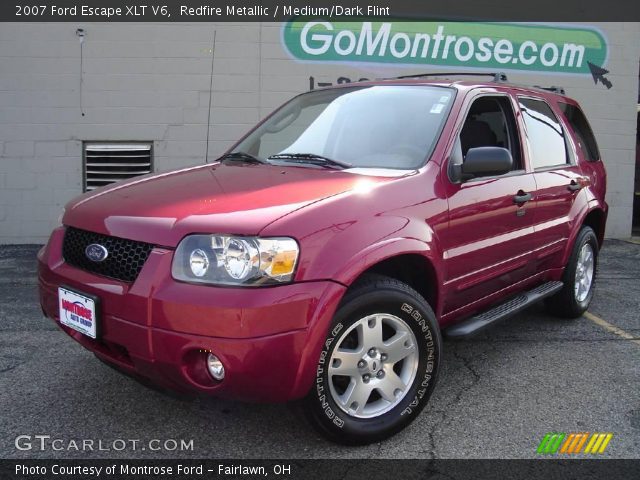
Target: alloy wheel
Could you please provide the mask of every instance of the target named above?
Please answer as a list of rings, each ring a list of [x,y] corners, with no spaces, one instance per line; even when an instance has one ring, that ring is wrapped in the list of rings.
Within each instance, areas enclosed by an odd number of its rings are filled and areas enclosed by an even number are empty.
[[[415,335],[407,323],[398,317],[390,314],[378,313],[361,318],[348,328],[338,340],[330,359],[328,371],[330,391],[333,399],[342,410],[351,416],[358,418],[371,418],[379,416],[391,410],[404,398],[414,381],[419,364],[419,354]]]
[[[578,302],[582,302],[586,299],[590,292],[593,280],[595,264],[595,257],[593,249],[589,243],[585,243],[582,247],[578,256],[576,270],[574,286],[574,291],[575,297]]]

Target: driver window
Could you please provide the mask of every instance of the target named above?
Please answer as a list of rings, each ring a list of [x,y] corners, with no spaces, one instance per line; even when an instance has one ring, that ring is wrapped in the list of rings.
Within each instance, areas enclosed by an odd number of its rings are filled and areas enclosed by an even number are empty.
[[[464,122],[459,138],[459,144],[455,147],[460,149],[458,157],[463,161],[469,149],[486,146],[502,147],[510,150],[513,160],[512,171],[523,169],[520,146],[512,105],[506,96],[482,96],[474,101]]]

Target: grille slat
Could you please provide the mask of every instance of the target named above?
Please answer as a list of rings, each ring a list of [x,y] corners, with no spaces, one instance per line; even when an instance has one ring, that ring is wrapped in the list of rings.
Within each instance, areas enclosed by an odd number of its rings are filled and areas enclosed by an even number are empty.
[[[144,153],[137,155],[129,154],[126,152],[135,151],[133,150],[128,150],[123,153],[114,152],[112,153],[105,153],[112,151],[110,150],[97,151],[91,150],[87,150],[87,158],[98,158],[102,157],[109,158],[145,158],[149,157],[149,153]],[[145,150],[148,151],[150,147],[146,147]],[[89,148],[96,148],[94,147],[86,147]]]
[[[128,176],[135,175],[140,175],[150,173],[144,170],[140,171],[134,171],[136,170],[129,171],[125,171],[121,172],[106,170],[96,170],[90,169],[92,170],[87,170],[87,174],[106,175],[124,175]]]
[[[93,167],[105,167],[103,166],[110,167],[116,166],[121,167],[141,167],[148,166],[148,163],[120,163],[112,162],[104,163],[92,162],[89,164]]]
[[[145,143],[123,144],[125,143],[108,143],[102,144],[94,143],[86,144],[88,148],[96,150],[117,151],[127,150],[138,151],[138,150],[143,151],[149,150],[149,145]]]
[[[63,258],[68,264],[93,273],[129,283],[135,282],[154,245],[148,243],[104,235],[67,226],[63,243]],[[86,247],[94,242],[105,247],[109,253],[106,259],[102,262],[94,262],[88,259],[85,254]]]
[[[124,144],[120,143],[108,144],[86,143],[84,159],[84,190],[89,191],[119,181],[150,173],[152,172],[152,143],[138,144]]]
[[[88,185],[87,188],[93,187],[102,186],[122,180],[124,178],[108,177],[99,177],[101,178],[96,178],[92,181],[93,185]],[[96,184],[101,184],[99,185]]]

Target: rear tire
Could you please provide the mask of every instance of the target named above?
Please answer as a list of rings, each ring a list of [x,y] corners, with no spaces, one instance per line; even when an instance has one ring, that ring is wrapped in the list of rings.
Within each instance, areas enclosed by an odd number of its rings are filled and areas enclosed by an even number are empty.
[[[404,428],[417,417],[426,404],[434,389],[440,364],[441,338],[435,315],[426,301],[411,287],[394,279],[379,275],[367,275],[347,292],[335,315],[320,357],[314,384],[305,401],[307,406],[306,412],[312,424],[322,434],[335,442],[353,445],[372,443],[390,437]]]
[[[593,297],[597,273],[599,247],[597,238],[592,228],[584,225],[577,236],[562,279],[565,287],[546,301],[547,310],[553,315],[565,318],[578,318],[587,310]]]

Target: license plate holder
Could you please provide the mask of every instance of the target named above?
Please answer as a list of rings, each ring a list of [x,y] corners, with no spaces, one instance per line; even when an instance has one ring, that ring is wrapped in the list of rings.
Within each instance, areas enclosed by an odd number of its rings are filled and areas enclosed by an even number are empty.
[[[93,295],[78,292],[65,286],[58,287],[59,311],[59,317],[62,324],[93,339],[97,339],[99,332],[99,321],[98,317],[99,305],[99,298]]]

